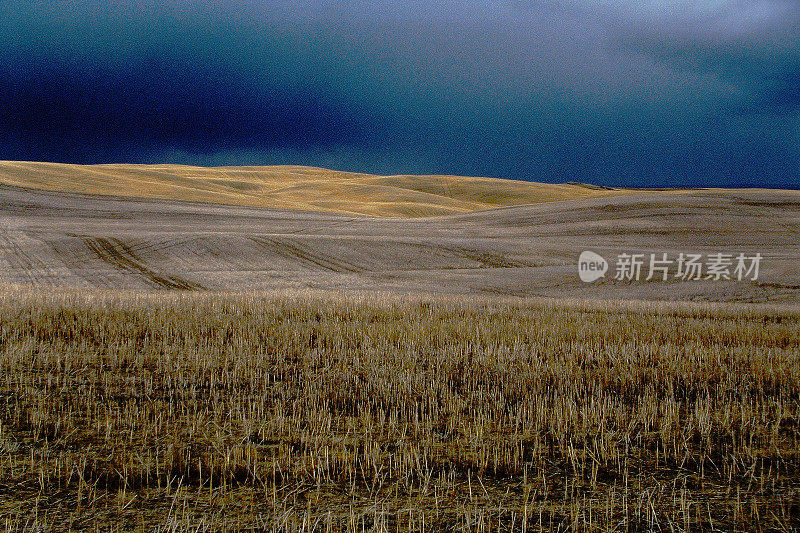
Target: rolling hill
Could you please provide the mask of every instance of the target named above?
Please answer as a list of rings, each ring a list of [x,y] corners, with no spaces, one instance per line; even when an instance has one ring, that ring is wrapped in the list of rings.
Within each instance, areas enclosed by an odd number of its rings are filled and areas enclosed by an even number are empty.
[[[613,299],[800,302],[800,193],[789,191],[722,190],[673,192],[633,191],[623,195],[548,202],[427,218],[384,218],[338,213],[75,194],[0,185],[0,284],[109,289],[202,289],[221,291],[321,290],[482,294],[568,298]],[[577,274],[577,259],[583,250],[592,250],[612,261],[621,253],[662,254],[698,253],[762,254],[759,280],[747,281],[617,281],[612,272],[596,283],[582,283]]]
[[[211,203],[389,217],[420,217],[462,213],[501,207],[534,204],[551,201],[621,195],[626,191],[587,187],[577,184],[552,184],[474,177],[444,176],[384,176],[345,172],[301,166],[223,167],[198,167],[178,165],[133,165],[129,164],[79,165],[52,163],[0,161],[0,184],[44,190],[84,194]]]

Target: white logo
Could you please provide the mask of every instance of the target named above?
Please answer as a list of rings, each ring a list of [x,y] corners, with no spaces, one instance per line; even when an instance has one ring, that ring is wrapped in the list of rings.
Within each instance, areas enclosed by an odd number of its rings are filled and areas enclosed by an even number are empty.
[[[756,281],[759,277],[761,262],[763,257],[759,252],[749,256],[744,253],[724,253],[720,252],[708,254],[681,252],[675,258],[665,251],[659,254],[653,253],[648,254],[642,253],[621,253],[617,255],[615,266],[612,273],[614,280],[628,282],[682,280],[744,281],[749,280]],[[609,263],[601,256],[591,251],[583,251],[579,256],[578,270],[580,279],[589,284],[603,277],[609,269]]]
[[[583,251],[580,255],[578,265],[578,270],[580,278],[583,282],[590,283],[604,276],[609,267],[608,262],[601,256],[591,251]]]

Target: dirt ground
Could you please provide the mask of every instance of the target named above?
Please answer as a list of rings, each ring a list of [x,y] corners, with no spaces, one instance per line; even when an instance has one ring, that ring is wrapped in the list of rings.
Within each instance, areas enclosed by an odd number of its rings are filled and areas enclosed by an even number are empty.
[[[144,289],[264,290],[281,289],[320,289],[622,299],[785,302],[800,303],[800,192],[755,190],[638,191],[622,196],[567,200],[436,217],[400,219],[158,200],[129,200],[1,186],[0,191],[0,283],[49,286]],[[680,253],[762,255],[757,280],[681,280],[670,274],[668,281],[645,281],[650,253],[676,260]],[[611,262],[605,277],[593,283],[583,283],[578,276],[578,257],[583,250],[592,250]],[[619,254],[645,253],[641,280],[614,280],[615,266]]]

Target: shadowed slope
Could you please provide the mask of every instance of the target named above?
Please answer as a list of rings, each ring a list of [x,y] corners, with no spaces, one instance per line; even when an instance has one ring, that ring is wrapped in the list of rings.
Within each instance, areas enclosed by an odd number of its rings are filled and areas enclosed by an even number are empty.
[[[203,202],[233,205],[264,207],[395,217],[418,217],[462,213],[505,206],[532,204],[551,201],[624,194],[621,190],[594,189],[570,184],[548,184],[498,179],[450,176],[379,176],[299,166],[221,167],[208,168],[177,165],[80,165],[28,162],[0,162],[0,183],[23,187],[75,193]]]

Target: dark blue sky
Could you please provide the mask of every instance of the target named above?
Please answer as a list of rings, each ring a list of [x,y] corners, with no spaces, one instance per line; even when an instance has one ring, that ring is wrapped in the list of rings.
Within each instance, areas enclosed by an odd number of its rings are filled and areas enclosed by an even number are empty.
[[[0,4],[0,158],[88,163],[111,162],[174,162],[206,165],[295,163],[378,173],[452,173],[557,182],[576,181],[635,186],[765,186],[800,188],[800,3],[796,1],[547,1],[423,1],[101,2],[11,2]]]

